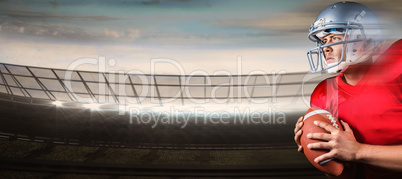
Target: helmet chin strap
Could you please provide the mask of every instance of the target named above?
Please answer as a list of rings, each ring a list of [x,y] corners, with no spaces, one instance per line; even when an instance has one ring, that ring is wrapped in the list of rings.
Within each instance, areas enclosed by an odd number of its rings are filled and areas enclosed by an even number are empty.
[[[327,69],[327,72],[331,74],[343,72],[345,70],[346,70],[347,67],[346,62],[341,62],[340,64],[331,68]],[[335,62],[333,63],[329,63],[328,66],[335,65],[339,62]]]

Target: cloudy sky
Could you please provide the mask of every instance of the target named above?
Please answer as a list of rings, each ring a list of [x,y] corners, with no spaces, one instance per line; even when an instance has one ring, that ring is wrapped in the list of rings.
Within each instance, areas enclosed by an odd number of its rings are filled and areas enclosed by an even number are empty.
[[[337,1],[327,0],[302,0],[298,1],[288,0],[138,0],[131,1],[127,0],[116,1],[104,0],[95,1],[83,0],[52,0],[48,1],[0,0],[0,62],[34,66],[52,67],[65,69],[78,60],[84,58],[99,59],[103,57],[107,59],[114,59],[115,63],[108,65],[106,70],[137,70],[147,73],[151,72],[151,59],[172,59],[177,64],[169,63],[155,63],[155,73],[164,74],[178,74],[178,64],[186,74],[199,70],[212,74],[219,70],[226,70],[233,74],[246,74],[254,70],[258,70],[269,73],[282,70],[289,72],[309,70],[305,52],[315,45],[306,39],[310,25],[320,10]],[[385,27],[389,38],[400,38],[402,30],[402,0],[365,0],[360,2],[375,10]],[[96,70],[98,65],[82,64],[75,69]],[[236,63],[241,55],[241,64]]]

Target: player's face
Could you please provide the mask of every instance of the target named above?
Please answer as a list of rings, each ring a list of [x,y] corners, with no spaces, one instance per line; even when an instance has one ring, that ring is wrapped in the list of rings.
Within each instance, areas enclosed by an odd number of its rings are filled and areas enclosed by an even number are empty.
[[[339,62],[342,56],[342,49],[343,45],[341,44],[337,44],[339,45],[334,45],[323,48],[323,50],[327,64],[332,63]],[[329,34],[321,38],[320,38],[324,44],[329,44],[337,42],[340,42],[344,40],[344,34]]]

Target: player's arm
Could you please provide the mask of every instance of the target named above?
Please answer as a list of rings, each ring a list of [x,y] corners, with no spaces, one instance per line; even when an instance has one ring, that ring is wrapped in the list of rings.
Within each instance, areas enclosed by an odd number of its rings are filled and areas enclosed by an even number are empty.
[[[356,161],[359,162],[368,164],[397,171],[402,171],[402,145],[389,146],[371,145],[365,144],[361,144],[359,150],[356,154]]]
[[[318,121],[315,121],[314,124],[330,132],[330,134],[320,133],[312,133],[307,135],[308,138],[322,140],[325,142],[320,142],[309,144],[308,147],[312,149],[327,149],[331,151],[316,158],[315,162],[325,161],[324,160],[332,158],[337,158],[344,161],[358,162],[368,164],[379,167],[397,171],[402,171],[402,145],[388,146],[384,146],[364,144],[357,142],[353,134],[353,132],[347,123],[341,120],[341,122],[345,129],[345,131],[339,130],[332,126],[326,123]]]

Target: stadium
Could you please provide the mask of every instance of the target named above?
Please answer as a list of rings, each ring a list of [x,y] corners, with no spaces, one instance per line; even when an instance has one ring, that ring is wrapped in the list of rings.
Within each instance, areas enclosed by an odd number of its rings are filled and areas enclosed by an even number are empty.
[[[311,166],[302,154],[298,153],[292,140],[294,123],[306,110],[305,102],[312,90],[325,75],[298,73],[280,74],[276,83],[271,83],[273,74],[225,76],[216,75],[202,76],[183,76],[148,74],[115,74],[86,71],[75,71],[8,64],[1,63],[1,70],[1,156],[3,175],[10,177],[14,176],[63,177],[73,176],[78,177],[156,177],[160,176],[175,177],[229,177],[233,176],[254,177],[287,177],[304,176],[310,178],[311,176],[322,177],[321,173]],[[125,81],[117,83],[115,79],[124,79],[120,76],[126,76]],[[155,118],[160,118],[159,123],[153,122]]]

